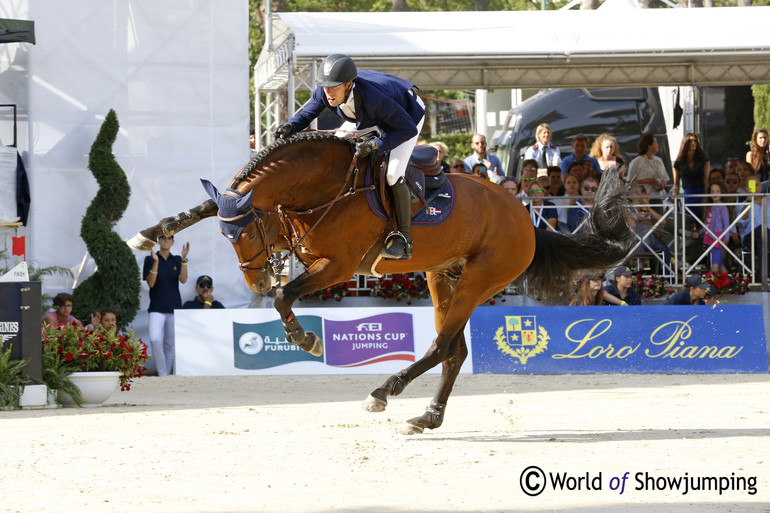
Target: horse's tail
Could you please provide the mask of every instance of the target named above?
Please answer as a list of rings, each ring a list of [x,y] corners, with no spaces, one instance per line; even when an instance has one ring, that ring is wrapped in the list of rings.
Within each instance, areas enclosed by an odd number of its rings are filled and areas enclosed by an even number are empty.
[[[593,234],[564,235],[556,232],[535,229],[536,243],[534,258],[529,266],[519,279],[519,283],[526,279],[526,293],[544,299],[553,299],[570,294],[575,276],[579,270],[597,270],[604,271],[622,261],[631,249],[634,242],[634,236],[626,221],[628,202],[625,197],[626,188],[615,173],[608,173],[602,180],[593,205],[591,209],[589,222],[593,228]]]

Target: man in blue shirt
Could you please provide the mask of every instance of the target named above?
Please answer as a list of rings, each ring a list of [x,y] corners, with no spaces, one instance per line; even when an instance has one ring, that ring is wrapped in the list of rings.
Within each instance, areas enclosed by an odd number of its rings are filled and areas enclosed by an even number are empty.
[[[304,108],[275,132],[276,137],[285,138],[308,127],[325,109],[329,109],[345,121],[339,130],[379,130],[379,136],[356,143],[356,156],[364,157],[375,151],[379,153],[390,150],[387,180],[394,197],[397,231],[389,234],[381,254],[384,258],[398,260],[410,259],[412,254],[411,225],[411,199],[404,176],[408,162],[424,122],[425,112],[424,103],[415,91],[416,86],[408,81],[392,75],[370,70],[358,70],[353,60],[344,54],[331,54],[322,62],[317,88]]]
[[[587,166],[590,162],[591,169],[600,175],[602,171],[597,159],[593,157],[591,157],[586,153],[588,148],[588,137],[579,133],[574,139],[572,143],[573,153],[563,159],[561,163],[562,177],[563,179],[565,174],[567,174],[573,161],[583,161]]]
[[[711,286],[701,275],[692,275],[685,281],[685,289],[670,296],[666,302],[666,305],[706,305],[704,299]]]
[[[474,153],[463,160],[466,167],[466,172],[471,173],[474,166],[480,164],[487,168],[487,173],[496,175],[501,178],[493,180],[497,184],[505,175],[504,169],[498,157],[486,152],[487,144],[486,137],[482,134],[475,134],[472,138],[471,145]]]

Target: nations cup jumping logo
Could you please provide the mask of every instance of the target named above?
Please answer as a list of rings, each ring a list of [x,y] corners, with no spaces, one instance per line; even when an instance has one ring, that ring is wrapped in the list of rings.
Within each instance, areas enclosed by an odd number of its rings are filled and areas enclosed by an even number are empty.
[[[498,328],[494,338],[500,351],[518,360],[523,365],[527,363],[528,359],[541,353],[547,349],[549,338],[547,331],[541,326],[537,326],[536,316],[505,316],[505,325]]]

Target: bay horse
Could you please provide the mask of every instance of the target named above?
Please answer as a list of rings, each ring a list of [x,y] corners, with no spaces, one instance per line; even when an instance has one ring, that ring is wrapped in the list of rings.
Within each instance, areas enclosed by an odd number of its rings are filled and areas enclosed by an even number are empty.
[[[291,308],[299,297],[350,279],[355,274],[426,272],[434,313],[437,336],[425,355],[372,391],[364,403],[364,409],[374,412],[384,411],[389,396],[398,396],[411,381],[441,362],[442,374],[438,389],[424,414],[408,420],[404,431],[412,434],[439,427],[443,421],[447,401],[468,350],[463,331],[474,309],[520,277],[527,278],[528,289],[545,293],[562,288],[579,269],[604,269],[623,260],[634,238],[625,222],[624,189],[615,175],[603,178],[592,212],[593,234],[569,235],[535,229],[528,212],[519,200],[499,186],[470,175],[448,174],[457,198],[453,212],[442,225],[413,227],[414,252],[411,260],[380,260],[373,269],[371,255],[378,254],[386,231],[386,221],[373,214],[363,193],[366,162],[355,160],[353,142],[322,132],[303,132],[285,140],[279,140],[264,149],[237,174],[222,194],[210,183],[203,183],[211,199],[140,232],[127,243],[135,249],[150,250],[161,234],[169,236],[201,220],[218,214],[222,231],[234,246],[248,288],[261,293],[270,291],[275,251],[290,250],[308,269],[276,292],[275,306],[285,327],[287,340],[316,355],[321,355],[323,344],[316,334],[304,331]]]

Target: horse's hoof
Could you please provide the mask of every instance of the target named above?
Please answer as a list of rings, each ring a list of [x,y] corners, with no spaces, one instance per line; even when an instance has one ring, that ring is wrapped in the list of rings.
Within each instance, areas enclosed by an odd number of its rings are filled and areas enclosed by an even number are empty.
[[[306,332],[305,338],[312,344],[311,348],[307,351],[311,354],[315,356],[321,356],[323,353],[323,343],[322,339],[312,332]]]
[[[385,410],[387,405],[387,401],[379,399],[371,395],[369,395],[362,405],[363,409],[370,412],[381,412]]]
[[[156,242],[142,235],[141,233],[138,233],[133,237],[125,242],[130,247],[135,250],[142,251],[151,251],[156,244]]]
[[[425,431],[423,427],[406,422],[399,427],[398,430],[399,433],[405,435],[410,435],[421,434]]]

